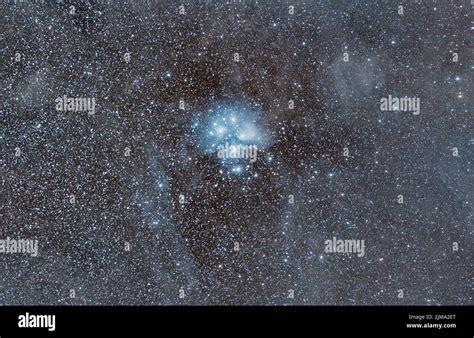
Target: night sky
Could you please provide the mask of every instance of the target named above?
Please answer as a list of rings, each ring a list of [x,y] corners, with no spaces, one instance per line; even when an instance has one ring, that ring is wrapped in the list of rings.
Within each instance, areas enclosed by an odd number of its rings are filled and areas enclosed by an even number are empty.
[[[23,253],[0,253],[0,304],[147,304],[326,305],[473,304],[473,96],[472,9],[469,1],[186,1],[142,1],[117,2],[3,1],[0,5],[0,89],[2,200],[0,239],[38,239],[38,257]],[[405,111],[381,111],[380,99],[387,96],[420,98],[420,115]],[[325,241],[333,238],[365,240],[365,255],[325,252]],[[218,158],[216,146],[227,143],[257,146],[256,162],[245,158]],[[64,97],[95,98],[95,111],[57,111],[55,99]]]

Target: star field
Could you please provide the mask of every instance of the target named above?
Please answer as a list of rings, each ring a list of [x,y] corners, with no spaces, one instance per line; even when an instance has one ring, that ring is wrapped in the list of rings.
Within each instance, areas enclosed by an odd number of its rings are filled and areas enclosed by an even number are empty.
[[[38,239],[38,257],[23,253],[0,253],[0,305],[51,304],[141,304],[344,305],[473,304],[473,120],[472,7],[468,1],[403,1],[399,2],[337,1],[134,1],[125,2],[3,1],[0,5],[0,63],[2,199],[1,239]],[[380,110],[380,99],[390,96],[420,98],[420,112]],[[365,240],[365,254],[325,251],[325,241],[335,238]],[[65,97],[95,99],[95,111],[57,111],[55,99]],[[226,143],[258,147],[255,163],[245,156],[218,158],[217,147]]]

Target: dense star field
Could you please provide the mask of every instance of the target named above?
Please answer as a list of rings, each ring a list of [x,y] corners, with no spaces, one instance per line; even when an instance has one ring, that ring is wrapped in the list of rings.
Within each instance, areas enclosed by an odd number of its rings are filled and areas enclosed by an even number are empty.
[[[312,304],[316,305],[377,304],[473,304],[473,154],[472,7],[468,1],[384,1],[136,1],[123,2],[3,1],[0,5],[0,44],[2,205],[0,261],[0,304]],[[364,252],[328,252],[326,242],[333,239],[364,241]],[[381,98],[419,98],[419,113],[401,108],[381,109]],[[7,240],[38,240],[37,255],[13,250]],[[257,148],[255,158],[232,156],[228,148],[219,155],[218,146],[242,145],[248,153]],[[94,110],[70,104],[67,98],[94,98]]]

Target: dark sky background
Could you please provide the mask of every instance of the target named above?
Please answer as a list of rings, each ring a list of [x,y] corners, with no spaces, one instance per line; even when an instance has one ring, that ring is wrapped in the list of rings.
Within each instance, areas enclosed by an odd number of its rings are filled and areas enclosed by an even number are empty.
[[[352,1],[240,1],[138,2],[108,4],[59,2],[0,3],[0,41],[2,214],[0,237],[39,239],[39,256],[0,254],[0,304],[429,304],[473,304],[473,113],[471,4],[467,1],[410,2]],[[253,131],[248,143],[259,143],[258,159],[253,165],[242,159],[220,161],[212,150],[214,121],[220,121],[232,139],[242,130]],[[421,98],[421,113],[380,111],[380,99],[389,95]],[[55,99],[62,96],[96,98],[96,113],[55,111]],[[334,238],[365,240],[365,255],[325,253],[324,241]],[[222,119],[235,114],[237,126]],[[397,14],[399,4],[404,5],[404,15]],[[294,100],[295,109],[288,109],[288,100]],[[69,195],[76,195],[76,204],[70,204]],[[184,5],[185,15],[178,14],[180,4]],[[14,61],[15,53],[21,53],[21,62]],[[75,289],[76,299],[70,299],[70,290]],[[453,252],[453,242],[458,242],[459,250]],[[453,62],[453,53],[458,53],[459,62]],[[294,290],[294,299],[288,298],[289,290]],[[396,203],[401,193],[405,203]],[[14,156],[18,146],[22,156]],[[342,156],[347,146],[350,156]],[[456,146],[460,156],[452,156]],[[346,51],[350,61],[342,60]]]

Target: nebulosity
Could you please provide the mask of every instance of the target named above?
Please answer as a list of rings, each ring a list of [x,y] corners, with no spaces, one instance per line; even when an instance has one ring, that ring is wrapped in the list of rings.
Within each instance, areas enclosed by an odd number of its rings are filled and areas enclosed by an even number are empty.
[[[204,128],[203,143],[206,148],[206,152],[213,151],[219,142],[228,142],[239,143],[237,142],[254,143],[263,148],[267,141],[268,136],[266,136],[258,125],[258,117],[256,113],[242,105],[236,104],[218,104],[216,107],[212,108],[207,112],[208,116],[206,119]]]
[[[0,304],[472,304],[470,278],[472,274],[472,80],[468,49],[469,8],[466,4],[338,2],[209,1],[202,2],[141,1],[121,3],[12,2],[1,3],[0,37],[3,42],[0,65],[4,212],[0,232]],[[37,256],[21,245],[20,240],[37,241]]]

